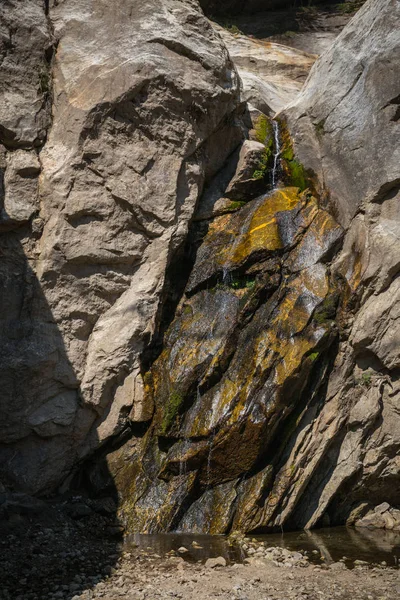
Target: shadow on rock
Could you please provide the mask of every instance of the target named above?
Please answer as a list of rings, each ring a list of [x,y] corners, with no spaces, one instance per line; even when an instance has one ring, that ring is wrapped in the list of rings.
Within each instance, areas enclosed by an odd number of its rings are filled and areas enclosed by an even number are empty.
[[[58,496],[47,499],[54,488],[48,489],[49,472],[63,475],[69,471],[77,453],[74,429],[80,426],[78,409],[81,403],[78,381],[65,350],[62,334],[48,305],[32,266],[35,261],[32,233],[27,225],[16,228],[3,212],[0,239],[0,387],[1,391],[0,458],[0,600],[31,600],[70,599],[85,592],[90,598],[92,588],[113,572],[119,555],[119,546],[122,529],[116,520],[117,498],[111,479],[95,499],[91,499],[82,477],[76,492],[71,484],[58,491]],[[33,489],[39,498],[24,493]]]

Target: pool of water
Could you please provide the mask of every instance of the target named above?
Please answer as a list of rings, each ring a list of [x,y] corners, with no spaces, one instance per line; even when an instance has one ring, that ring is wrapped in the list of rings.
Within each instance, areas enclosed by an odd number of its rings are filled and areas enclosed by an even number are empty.
[[[164,556],[172,550],[178,553],[186,560],[191,562],[204,561],[209,558],[222,556],[226,559],[228,563],[242,562],[246,555],[241,549],[238,544],[231,544],[226,536],[220,535],[208,535],[184,533],[168,533],[164,534],[132,534],[125,539],[124,545],[124,549],[129,551],[129,547],[138,547],[142,550]],[[177,551],[183,547],[188,551],[182,554]]]
[[[347,558],[346,563],[352,563],[356,560],[362,560],[374,565],[383,561],[392,566],[397,566],[400,559],[400,532],[394,532],[383,530],[362,528],[334,527],[308,531],[300,531],[281,534],[272,534],[254,537],[259,540],[268,543],[268,545],[284,547],[292,551],[306,550],[313,557],[323,556],[327,563],[336,562],[343,558]],[[319,551],[316,556],[313,551]]]
[[[309,531],[302,531],[277,534],[258,535],[249,537],[265,543],[266,546],[280,546],[292,551],[307,551],[312,562],[320,562],[322,556],[326,563],[336,562],[344,558],[347,566],[351,567],[355,560],[362,560],[374,565],[384,562],[389,566],[398,566],[400,559],[400,532],[394,532],[382,530],[356,529],[344,527],[336,527]],[[233,543],[225,536],[218,536],[184,533],[153,534],[152,535],[134,534],[127,537],[124,543],[124,550],[129,552],[129,548],[139,548],[143,551],[164,556],[172,550],[176,552],[183,547],[188,551],[181,554],[184,559],[192,562],[203,561],[211,557],[223,556],[229,563],[240,562],[245,558],[245,554],[237,543]]]

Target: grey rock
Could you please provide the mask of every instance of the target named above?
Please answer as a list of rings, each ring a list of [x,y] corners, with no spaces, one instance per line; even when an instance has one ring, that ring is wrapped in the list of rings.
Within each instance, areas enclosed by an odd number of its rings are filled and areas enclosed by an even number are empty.
[[[224,194],[231,199],[244,200],[249,199],[253,196],[257,195],[265,186],[264,182],[254,178],[254,173],[262,167],[263,163],[263,158],[265,151],[265,145],[259,142],[250,140],[245,140],[241,148],[235,173]]]
[[[88,516],[92,514],[92,512],[91,508],[87,505],[83,503],[72,503],[74,504],[67,505],[66,509],[68,513],[71,517],[76,518],[82,518]]]
[[[329,565],[329,568],[334,571],[342,571],[347,569],[346,565],[344,563],[340,562],[334,562]]]
[[[264,113],[272,116],[283,108],[297,97],[304,83],[311,68],[317,57],[297,49],[270,42],[265,43],[240,34],[233,34],[225,29],[214,24],[214,26],[221,35],[238,70],[242,84],[242,91],[241,96],[243,101],[247,102]]]
[[[51,76],[46,52],[50,50],[52,42],[49,24],[44,11],[42,0],[32,0],[24,6],[23,11],[18,0],[11,1],[0,5],[0,53],[2,57],[0,85],[0,142],[9,148],[26,147],[33,145],[41,145],[45,139],[47,128],[50,122],[50,110],[48,95]]]
[[[116,514],[117,506],[114,500],[110,497],[106,497],[92,501],[90,507],[96,512],[100,514],[107,515],[111,515]]]
[[[361,205],[367,202],[380,203],[398,188],[400,150],[396,140],[397,98],[399,93],[396,66],[400,62],[399,31],[392,25],[399,15],[400,6],[390,0],[368,0],[335,41],[331,48],[320,57],[313,67],[306,84],[299,97],[285,112],[291,126],[299,158],[306,168],[310,168],[317,174],[322,185],[329,190],[341,224],[347,227]],[[373,27],[374,35],[366,34]],[[371,162],[376,166],[370,170]]]
[[[381,515],[387,511],[391,508],[389,504],[386,502],[384,502],[379,505],[375,507],[375,511],[377,514],[381,514]]]
[[[374,512],[370,512],[364,517],[356,522],[355,525],[356,527],[377,528],[385,528],[385,521],[382,516]]]
[[[400,280],[397,279],[391,283],[390,288],[379,294],[373,295],[365,302],[357,316],[353,328],[353,333],[351,341],[356,351],[370,351],[379,359],[384,366],[391,370],[400,366],[400,354],[398,350],[400,343],[400,328],[398,324],[400,320]]]
[[[36,152],[29,151],[18,150],[7,154],[7,164],[4,179],[5,193],[2,217],[3,222],[9,220],[19,222],[23,222],[29,220],[38,210],[38,175],[40,171],[40,164]]]
[[[226,562],[225,558],[220,556],[221,557],[211,558],[207,559],[206,563],[205,564],[206,568],[208,568],[225,567],[227,563]]]
[[[1,510],[22,515],[33,515],[48,512],[48,506],[44,501],[22,493],[7,493],[0,493],[0,506]]]
[[[12,51],[8,49],[1,66],[0,140],[7,148],[0,153],[0,168],[5,174],[4,227],[24,226],[2,237],[7,259],[2,261],[1,276],[6,283],[2,297],[1,381],[6,393],[2,401],[0,477],[11,486],[35,493],[52,489],[67,475],[74,463],[131,422],[149,421],[155,408],[143,392],[140,358],[156,329],[168,265],[187,236],[188,225],[203,188],[243,138],[243,128],[235,116],[239,101],[239,79],[222,41],[199,10],[197,3],[169,0],[132,3],[128,0],[104,6],[75,0],[52,4],[46,17],[42,0],[33,0],[23,12],[14,0],[0,9],[0,22],[6,31],[15,29]],[[58,51],[52,63],[49,49],[56,42]],[[25,224],[33,218],[32,235]],[[15,308],[3,312],[3,303]]]
[[[400,223],[399,202],[400,162],[398,138],[398,120],[400,33],[393,23],[400,18],[400,5],[389,0],[368,0],[337,38],[330,49],[317,60],[299,97],[281,113],[293,137],[296,158],[311,172],[321,193],[328,191],[330,206],[344,230],[342,248],[333,261],[332,271],[343,281],[353,307],[346,326],[347,332],[339,347],[334,367],[330,376],[324,405],[318,416],[310,410],[304,420],[305,425],[294,444],[285,466],[296,474],[295,465],[301,465],[301,475],[290,477],[284,491],[277,486],[274,501],[286,503],[277,520],[272,519],[269,524],[280,525],[288,518],[298,526],[312,527],[320,520],[329,505],[329,517],[345,520],[360,502],[396,504],[396,491],[398,484],[398,461],[389,449],[400,445],[400,421],[396,407],[400,391],[393,369],[397,368],[399,356],[398,280],[399,264],[397,249]],[[374,528],[387,526],[384,519],[375,513],[356,519],[357,525]],[[316,499],[313,484],[319,477],[321,482]],[[389,528],[394,525],[388,517]]]

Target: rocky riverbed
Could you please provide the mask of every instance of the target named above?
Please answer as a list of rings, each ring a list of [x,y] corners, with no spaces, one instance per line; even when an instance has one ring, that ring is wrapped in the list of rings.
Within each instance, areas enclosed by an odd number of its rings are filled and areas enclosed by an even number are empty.
[[[81,600],[93,598],[139,600],[158,598],[244,600],[319,600],[323,599],[382,600],[397,600],[400,595],[400,580],[398,568],[379,564],[369,564],[362,560],[341,560],[329,564],[324,555],[316,550],[291,551],[287,549],[268,545],[268,541],[232,536],[225,545],[235,550],[223,556],[213,556],[194,561],[194,549],[202,548],[196,540],[163,554],[156,553],[153,546],[145,547],[142,536],[141,545],[123,542],[121,530],[110,515],[98,505],[90,506],[75,499],[76,501],[49,506],[48,510],[32,516],[32,506],[30,516],[14,513],[12,529],[3,528],[0,544],[0,600]]]

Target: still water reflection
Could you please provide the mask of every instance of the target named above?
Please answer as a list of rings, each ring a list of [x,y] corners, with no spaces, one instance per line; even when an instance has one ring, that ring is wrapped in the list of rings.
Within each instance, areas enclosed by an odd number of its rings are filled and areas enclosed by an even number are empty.
[[[384,561],[390,566],[397,566],[400,558],[400,532],[394,532],[382,530],[357,529],[342,527],[338,527],[307,531],[302,531],[279,534],[258,535],[249,537],[265,543],[265,547],[274,546],[280,546],[292,551],[307,551],[310,556],[310,560],[319,562],[321,554],[327,563],[337,561],[345,557],[347,565],[351,567],[355,560],[362,560],[374,565]],[[135,534],[128,537],[125,543],[125,549],[134,546],[146,551],[164,556],[172,550],[176,552],[182,547],[188,550],[181,554],[184,559],[190,561],[203,561],[211,557],[223,556],[229,562],[241,562],[245,556],[238,543],[230,543],[229,538],[222,536],[179,533],[149,535]],[[312,552],[317,550],[318,554]]]

